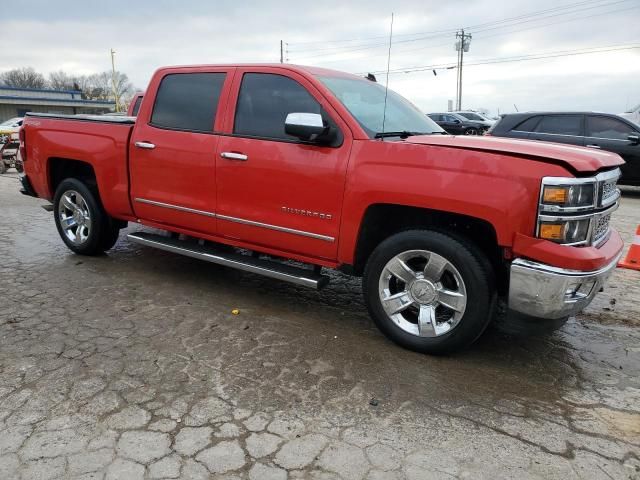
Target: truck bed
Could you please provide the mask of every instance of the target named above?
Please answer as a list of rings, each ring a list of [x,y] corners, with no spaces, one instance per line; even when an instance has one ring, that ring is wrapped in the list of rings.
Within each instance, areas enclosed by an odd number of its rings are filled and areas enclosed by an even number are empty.
[[[112,115],[73,115],[28,113],[23,124],[27,156],[25,164],[29,163],[32,168],[30,179],[38,196],[51,200],[55,194],[51,185],[61,163],[71,161],[80,161],[90,165],[93,170],[105,209],[113,216],[126,217],[133,214],[129,197],[128,160],[129,139],[135,122],[135,117]]]
[[[26,117],[32,117],[53,119],[70,120],[95,122],[125,124],[135,124],[136,116],[116,115],[107,115],[71,114],[59,114],[37,113],[27,112]]]

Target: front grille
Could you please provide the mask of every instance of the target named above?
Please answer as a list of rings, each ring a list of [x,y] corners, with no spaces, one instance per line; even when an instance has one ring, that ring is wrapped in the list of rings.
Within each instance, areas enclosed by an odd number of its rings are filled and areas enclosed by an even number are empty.
[[[616,184],[616,180],[611,180],[613,181],[608,181],[602,184],[601,191],[601,204],[606,204],[608,200],[616,195],[618,190]]]
[[[596,244],[601,240],[607,235],[609,231],[609,227],[611,216],[611,214],[606,214],[594,218],[593,239],[593,243]]]

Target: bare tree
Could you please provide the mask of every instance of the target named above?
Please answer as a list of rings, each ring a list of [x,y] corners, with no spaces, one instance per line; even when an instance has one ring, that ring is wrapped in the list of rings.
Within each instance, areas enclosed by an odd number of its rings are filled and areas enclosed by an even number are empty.
[[[61,70],[59,71],[50,73],[48,83],[49,88],[56,90],[79,90],[79,77],[74,77]]]
[[[27,88],[36,88],[41,89],[46,87],[47,83],[44,76],[40,73],[35,71],[32,67],[25,67],[7,71],[0,74],[0,84],[10,87]]]
[[[114,94],[114,85],[111,72],[104,72],[92,75],[87,78],[87,88],[83,91],[87,99],[102,100],[111,100],[115,101]],[[129,80],[127,75],[121,72],[116,72],[115,77],[115,89],[120,105],[120,109],[122,110],[135,92],[135,88]]]

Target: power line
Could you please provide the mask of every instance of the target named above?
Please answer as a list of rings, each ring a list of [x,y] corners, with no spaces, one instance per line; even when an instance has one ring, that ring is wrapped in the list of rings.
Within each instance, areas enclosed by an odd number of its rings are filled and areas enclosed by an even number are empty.
[[[546,19],[555,16],[567,15],[585,10],[604,7],[631,0],[620,0],[599,5],[590,5],[594,3],[599,3],[608,0],[587,0],[579,2],[538,11],[513,17],[464,27],[466,30],[485,27],[484,30],[491,29],[488,27],[497,28],[497,25],[502,24],[564,10],[574,9],[575,10],[550,15],[540,18],[530,18],[527,22]],[[321,44],[322,48],[305,48],[301,50],[292,49],[292,52],[300,53],[314,51],[320,51],[368,47],[373,48],[380,46],[386,46],[386,43],[370,43],[365,41],[370,40],[387,38],[384,36],[375,36],[350,39],[307,42],[289,42],[289,46]],[[420,38],[401,40],[397,40],[396,43],[414,42],[441,36],[453,33],[458,30],[455,28],[441,30],[400,34],[395,37],[404,37],[421,35]],[[327,44],[338,43],[357,42],[355,41],[366,42],[356,45],[334,46],[326,47]],[[518,22],[514,24],[525,23],[523,22]],[[583,6],[585,8],[575,8]]]
[[[569,22],[591,18],[634,9],[640,8],[640,4],[625,8],[607,11],[589,15],[572,18],[564,19],[540,25],[535,25],[508,31],[491,33],[487,35],[479,35],[474,38],[478,39],[483,39],[503,35],[523,32],[524,31],[546,27]],[[396,50],[396,54],[402,54],[434,48],[440,46],[449,46],[450,42],[433,45],[429,45],[412,49],[404,50]],[[341,52],[303,57],[305,59],[315,58],[350,53],[373,48],[375,47],[365,47]],[[343,61],[343,59],[326,61],[324,63]],[[358,57],[361,58],[371,58],[374,56]],[[630,1],[628,0],[622,0],[614,3],[621,3],[621,1]],[[503,27],[507,28],[511,25],[506,25]],[[574,11],[573,13],[578,13],[578,11]],[[610,6],[608,4],[602,6]]]
[[[493,64],[506,63],[562,57],[627,50],[640,49],[640,44],[629,44],[627,45],[615,45],[596,47],[585,49],[568,50],[551,52],[545,52],[541,53],[499,58],[501,57],[480,60],[473,62],[465,63],[465,66],[473,66]],[[454,62],[399,68],[390,70],[390,74],[410,73],[433,70],[434,69],[448,69],[457,68]],[[380,71],[368,72],[369,73],[378,74],[385,72]]]

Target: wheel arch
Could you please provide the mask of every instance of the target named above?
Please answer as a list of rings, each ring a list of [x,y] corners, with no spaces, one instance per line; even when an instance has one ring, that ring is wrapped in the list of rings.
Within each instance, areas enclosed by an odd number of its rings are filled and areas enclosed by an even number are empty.
[[[48,185],[52,198],[58,186],[65,178],[77,178],[96,190],[100,196],[98,187],[96,174],[93,166],[90,162],[74,159],[58,157],[52,157],[47,160],[47,167]]]
[[[498,243],[496,230],[490,222],[484,219],[447,211],[394,204],[377,203],[369,206],[364,214],[357,238],[352,273],[362,275],[369,256],[380,243],[394,234],[407,230],[420,229],[426,229],[445,232],[455,236],[462,237],[474,243],[488,259],[496,274],[499,290],[506,290],[505,266],[502,255],[502,250]]]

